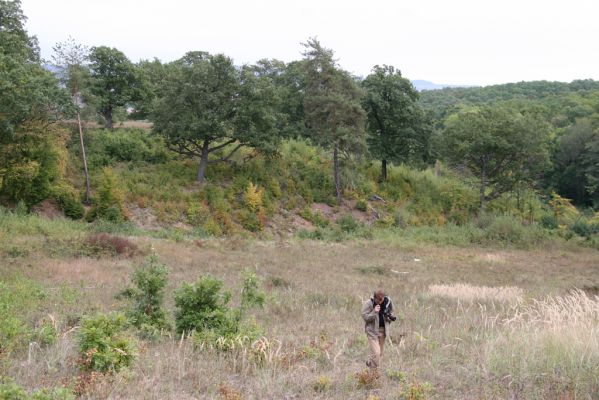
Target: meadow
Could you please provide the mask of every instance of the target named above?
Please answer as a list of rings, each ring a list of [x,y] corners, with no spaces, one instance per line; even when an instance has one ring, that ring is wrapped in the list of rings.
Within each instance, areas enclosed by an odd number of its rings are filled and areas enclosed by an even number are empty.
[[[63,387],[85,399],[119,398],[160,399],[467,399],[593,399],[599,390],[599,252],[560,240],[542,243],[533,249],[519,249],[515,246],[449,245],[402,237],[351,238],[340,242],[297,238],[265,239],[237,236],[225,238],[163,238],[140,231],[115,231],[105,246],[92,226],[82,222],[3,214],[0,271],[2,280],[3,346],[0,355],[0,374],[27,392]],[[169,269],[165,297],[168,322],[174,320],[173,292],[182,284],[208,274],[223,281],[224,288],[233,292],[232,305],[240,304],[241,277],[250,270],[267,296],[263,307],[250,309],[243,317],[261,329],[257,340],[240,338],[229,346],[201,345],[194,339],[167,329],[149,336],[131,327],[127,332],[135,346],[132,365],[113,373],[84,373],[77,336],[84,316],[127,309],[127,301],[117,296],[130,283],[132,271],[153,253]],[[384,287],[395,303],[399,320],[393,324],[379,377],[366,373],[365,361],[368,351],[359,308],[375,287]]]

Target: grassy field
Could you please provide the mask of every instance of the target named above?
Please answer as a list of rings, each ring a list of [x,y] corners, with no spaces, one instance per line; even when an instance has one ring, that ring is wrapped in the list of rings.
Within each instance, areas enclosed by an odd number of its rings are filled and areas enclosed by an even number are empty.
[[[13,329],[14,346],[0,351],[0,373],[30,391],[66,385],[80,390],[81,398],[191,399],[196,398],[235,399],[427,399],[595,399],[599,390],[599,298],[599,251],[556,243],[534,250],[430,245],[416,241],[353,240],[340,243],[294,239],[270,241],[235,238],[175,241],[138,235],[127,237],[138,249],[121,255],[85,250],[90,232],[84,223],[52,222],[12,226],[4,221],[0,263],[4,307],[18,317]],[[248,311],[262,330],[263,338],[253,343],[242,343],[230,352],[196,347],[193,341],[169,332],[154,340],[138,339],[138,352],[132,367],[115,374],[82,376],[78,363],[77,335],[82,315],[122,309],[126,303],[114,297],[128,285],[131,271],[153,252],[169,267],[166,306],[172,321],[173,291],[183,282],[191,282],[208,273],[220,279],[234,294],[239,292],[243,271],[255,272],[268,296],[264,308]],[[378,285],[385,288],[394,301],[400,321],[394,323],[378,380],[364,373],[367,346],[359,313],[361,304]],[[50,325],[57,331],[56,339],[43,341],[42,327]],[[4,342],[11,332],[4,328]]]

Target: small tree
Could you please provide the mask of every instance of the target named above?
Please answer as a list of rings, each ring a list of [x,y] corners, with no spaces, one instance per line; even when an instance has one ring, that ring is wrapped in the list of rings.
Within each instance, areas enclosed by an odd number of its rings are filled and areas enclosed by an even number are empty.
[[[169,327],[163,307],[164,297],[164,292],[167,282],[168,271],[165,265],[160,263],[156,255],[151,255],[142,266],[134,271],[131,278],[133,286],[123,291],[122,295],[131,300],[132,304],[130,309],[128,315],[133,325],[140,329],[144,325],[149,325],[158,329],[163,329]]]
[[[175,313],[177,333],[196,331],[210,330],[221,331],[228,331],[232,323],[236,322],[236,319],[232,317],[228,304],[232,295],[228,292],[221,292],[223,282],[210,276],[204,276],[193,284],[184,283],[175,293],[175,305],[177,309]]]
[[[407,162],[419,159],[422,160],[428,153],[430,130],[418,101],[418,94],[409,80],[401,76],[401,72],[393,67],[385,65],[381,67],[376,65],[372,72],[362,83],[365,93],[362,104],[367,114],[366,126],[368,135],[367,140],[369,149],[372,155],[381,161],[381,171],[383,181],[387,179],[387,162]]]
[[[464,167],[479,179],[480,206],[482,211],[485,202],[498,197],[503,193],[510,191],[518,184],[531,184],[538,178],[548,159],[547,145],[549,130],[547,124],[541,121],[532,114],[522,114],[511,109],[497,106],[465,109],[447,118],[442,138],[444,156],[452,164]]]
[[[340,152],[359,153],[364,147],[364,125],[365,113],[360,104],[361,91],[355,81],[348,73],[338,68],[333,51],[323,47],[317,39],[310,39],[304,45],[305,49],[306,92],[304,100],[305,119],[312,139],[321,146],[332,149],[333,153],[333,171],[337,201],[342,202],[342,190],[340,156]]]
[[[154,107],[151,118],[154,123],[154,131],[164,137],[169,148],[177,153],[192,157],[201,157],[197,175],[197,182],[203,185],[207,164],[228,161],[239,148],[248,146],[272,152],[278,142],[276,102],[275,91],[269,80],[254,73],[251,68],[237,69],[230,58],[220,54],[214,55],[204,52],[191,52],[167,67],[167,74],[162,84],[157,90],[159,98]],[[210,155],[228,147],[233,146],[228,154],[209,160]]]
[[[89,57],[90,61],[91,79],[90,93],[93,95],[98,104],[98,112],[104,119],[106,128],[113,129],[113,114],[116,108],[125,106],[130,102],[137,100],[142,92],[141,83],[134,65],[129,60],[123,53],[115,48],[102,46],[92,48]]]
[[[84,169],[84,173],[86,185],[86,193],[85,202],[89,205],[91,196],[90,183],[86,154],[83,136],[83,131],[80,114],[80,110],[82,102],[82,96],[81,91],[89,72],[86,64],[89,60],[89,49],[85,46],[76,42],[71,36],[66,41],[57,43],[53,48],[54,53],[52,57],[54,65],[59,69],[59,76],[62,83],[68,90],[72,100],[76,115],[78,126],[80,143],[80,147]]]

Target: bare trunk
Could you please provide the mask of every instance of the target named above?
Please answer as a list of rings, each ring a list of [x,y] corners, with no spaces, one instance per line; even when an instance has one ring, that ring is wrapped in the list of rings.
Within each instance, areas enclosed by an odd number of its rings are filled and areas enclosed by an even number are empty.
[[[338,144],[334,145],[333,155],[334,177],[336,193],[336,196],[338,204],[341,204],[342,199],[341,182],[340,169],[338,153]]]
[[[85,204],[89,205],[91,196],[90,193],[90,181],[87,162],[86,158],[86,154],[83,137],[83,133],[81,121],[80,114],[77,110],[77,119],[79,131],[80,144],[84,169],[86,183],[86,187]]]
[[[387,180],[387,160],[383,159],[382,162],[381,166],[382,180],[385,181]]]
[[[202,151],[200,159],[200,164],[197,175],[196,182],[197,184],[201,185],[204,183],[205,179],[205,173],[208,162],[209,150],[209,146],[210,142],[207,140],[205,140],[202,147]]]
[[[106,111],[102,113],[105,120],[105,127],[109,129],[113,129],[113,112],[112,107],[109,107]]]

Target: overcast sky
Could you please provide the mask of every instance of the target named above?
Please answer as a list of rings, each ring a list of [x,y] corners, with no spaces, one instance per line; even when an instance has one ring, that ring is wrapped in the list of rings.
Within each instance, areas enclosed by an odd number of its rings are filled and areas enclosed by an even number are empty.
[[[251,63],[262,58],[274,58],[289,61],[301,58],[301,42],[315,35],[325,46],[333,49],[343,68],[357,75],[367,75],[374,64],[389,64],[399,68],[405,77],[447,84],[488,84],[545,79],[563,81],[590,78],[599,80],[599,0],[378,0],[365,1],[343,0],[213,0],[209,1],[155,0],[21,0],[29,32],[38,36],[43,57],[50,58],[52,46],[71,35],[79,42],[90,46],[106,45],[118,48],[133,61],[157,57],[163,61],[171,61],[192,50],[224,53],[234,59],[236,64]]]

